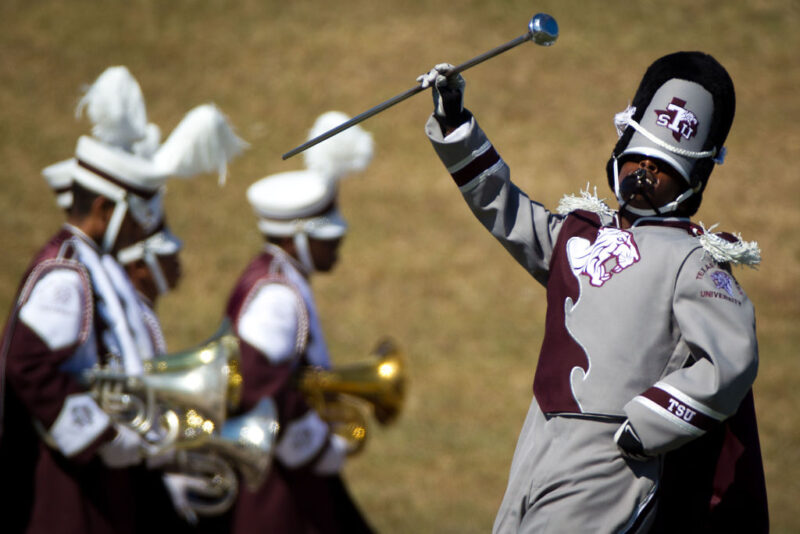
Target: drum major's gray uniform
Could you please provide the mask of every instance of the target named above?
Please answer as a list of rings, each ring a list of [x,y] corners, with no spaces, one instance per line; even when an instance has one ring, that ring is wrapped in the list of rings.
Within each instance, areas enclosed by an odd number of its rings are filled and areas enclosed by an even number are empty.
[[[702,230],[685,219],[642,218],[628,230],[619,229],[614,212],[575,211],[567,215],[556,215],[530,199],[510,181],[510,171],[473,118],[444,138],[439,123],[431,116],[425,131],[476,217],[527,271],[548,290],[547,327],[534,382],[534,398],[513,459],[507,492],[495,524],[495,532],[542,531],[557,525],[559,532],[617,532],[632,526],[652,498],[659,479],[658,454],[677,449],[734,413],[755,379],[758,359],[753,306],[727,268],[713,261],[701,244]],[[640,462],[624,458],[614,444],[614,433],[627,417],[652,459]]]

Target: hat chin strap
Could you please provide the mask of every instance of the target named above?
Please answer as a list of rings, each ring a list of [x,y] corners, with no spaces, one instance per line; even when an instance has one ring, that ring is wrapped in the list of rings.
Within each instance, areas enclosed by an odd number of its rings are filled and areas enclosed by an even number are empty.
[[[315,271],[315,267],[312,256],[311,256],[307,234],[303,231],[299,231],[294,234],[293,239],[298,258],[302,265],[307,270],[309,274]]]
[[[111,252],[116,241],[123,221],[127,212],[127,203],[124,198],[115,202],[115,207],[103,237],[102,245],[101,247],[104,252]]]
[[[661,216],[676,211],[680,204],[692,196],[695,192],[691,187],[680,195],[670,202],[655,209],[646,209],[629,206],[627,201],[623,199],[620,190],[620,181],[619,174],[618,159],[615,154],[613,158],[614,180],[614,192],[620,206],[620,210],[624,210],[639,216]]]
[[[169,292],[169,288],[166,279],[157,256],[150,251],[145,251],[143,259],[148,267],[152,275],[158,291],[161,296]]]

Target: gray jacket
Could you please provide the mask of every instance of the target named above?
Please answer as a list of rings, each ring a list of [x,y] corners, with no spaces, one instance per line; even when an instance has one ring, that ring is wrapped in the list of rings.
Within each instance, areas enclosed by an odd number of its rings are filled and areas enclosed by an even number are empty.
[[[599,213],[578,210],[565,215],[554,214],[532,200],[510,181],[510,170],[473,119],[444,138],[437,122],[431,117],[425,131],[476,217],[524,268],[547,289],[546,330],[534,381],[534,394],[544,413],[623,420],[627,417],[642,440],[646,454],[669,451],[705,433],[709,428],[733,414],[755,379],[758,358],[753,305],[724,264],[718,264],[705,251],[699,238],[703,231],[686,219],[647,218],[627,230],[619,229],[613,212]]]

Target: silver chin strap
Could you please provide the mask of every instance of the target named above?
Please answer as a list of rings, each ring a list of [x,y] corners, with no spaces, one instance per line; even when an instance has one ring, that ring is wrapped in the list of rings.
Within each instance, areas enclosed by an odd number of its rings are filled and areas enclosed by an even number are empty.
[[[294,234],[293,241],[300,261],[309,274],[314,272],[316,269],[310,251],[307,233],[303,231],[299,231]]]
[[[102,248],[103,252],[111,252],[116,241],[123,221],[127,212],[127,203],[125,199],[116,201],[115,207],[103,237]]]
[[[143,259],[148,267],[152,275],[160,296],[166,294],[169,290],[169,288],[165,276],[158,260],[158,256],[150,251],[145,251]]]

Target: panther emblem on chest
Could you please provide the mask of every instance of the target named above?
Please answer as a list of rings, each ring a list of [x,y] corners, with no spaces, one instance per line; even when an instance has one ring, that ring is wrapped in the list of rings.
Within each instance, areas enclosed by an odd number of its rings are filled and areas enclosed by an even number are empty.
[[[640,260],[638,248],[631,233],[622,229],[604,227],[600,228],[593,243],[587,239],[579,237],[573,237],[568,240],[566,248],[569,262],[574,275],[583,275],[588,276],[591,286],[600,287],[611,279],[612,275],[621,272]]]

